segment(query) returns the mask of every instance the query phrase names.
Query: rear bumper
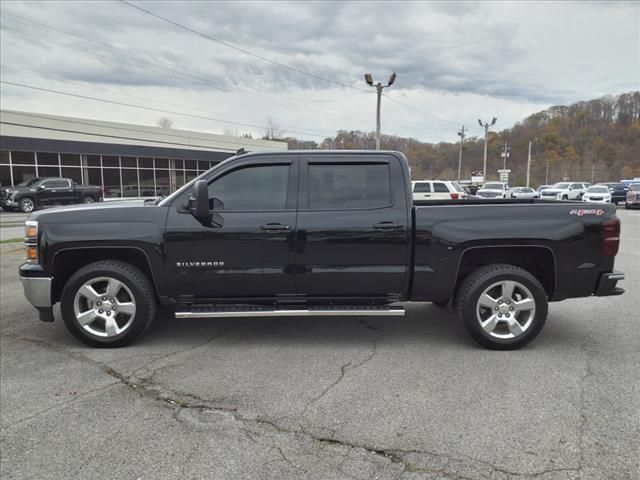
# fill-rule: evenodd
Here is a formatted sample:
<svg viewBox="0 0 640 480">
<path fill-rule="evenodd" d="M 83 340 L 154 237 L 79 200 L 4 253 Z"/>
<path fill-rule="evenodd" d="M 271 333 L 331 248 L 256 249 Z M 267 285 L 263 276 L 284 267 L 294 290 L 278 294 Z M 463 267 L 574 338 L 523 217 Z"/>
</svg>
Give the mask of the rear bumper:
<svg viewBox="0 0 640 480">
<path fill-rule="evenodd" d="M 625 290 L 621 288 L 616 286 L 618 281 L 624 280 L 625 276 L 622 272 L 615 271 L 613 272 L 603 273 L 600 277 L 594 295 L 599 296 L 604 296 L 619 295 L 623 294 Z"/>
</svg>

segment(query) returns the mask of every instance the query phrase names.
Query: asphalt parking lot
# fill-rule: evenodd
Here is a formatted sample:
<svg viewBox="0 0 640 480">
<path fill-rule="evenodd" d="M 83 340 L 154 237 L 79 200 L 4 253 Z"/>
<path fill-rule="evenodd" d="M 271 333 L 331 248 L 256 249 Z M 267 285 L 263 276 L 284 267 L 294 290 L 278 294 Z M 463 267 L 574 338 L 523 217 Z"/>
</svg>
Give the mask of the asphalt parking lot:
<svg viewBox="0 0 640 480">
<path fill-rule="evenodd" d="M 411 305 L 405 318 L 306 318 L 191 320 L 159 318 L 147 335 L 131 347 L 113 350 L 89 349 L 71 338 L 59 318 L 52 324 L 41 323 L 24 298 L 16 272 L 23 252 L 4 244 L 0 258 L 0 387 L 0 476 L 4 479 L 310 479 L 640 479 L 640 211 L 621 211 L 622 244 L 616 267 L 626 273 L 624 296 L 569 300 L 551 305 L 548 323 L 538 339 L 522 350 L 510 352 L 484 351 L 471 340 L 451 312 L 432 305 Z"/>
</svg>

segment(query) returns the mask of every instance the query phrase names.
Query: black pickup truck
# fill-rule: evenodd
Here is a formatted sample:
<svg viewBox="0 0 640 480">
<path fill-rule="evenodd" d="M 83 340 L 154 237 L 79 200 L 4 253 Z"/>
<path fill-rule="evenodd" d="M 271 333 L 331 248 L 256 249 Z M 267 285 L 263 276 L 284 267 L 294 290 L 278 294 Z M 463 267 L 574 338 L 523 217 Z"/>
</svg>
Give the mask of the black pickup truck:
<svg viewBox="0 0 640 480">
<path fill-rule="evenodd" d="M 35 178 L 14 187 L 6 187 L 0 188 L 0 206 L 6 210 L 13 210 L 18 209 L 25 213 L 30 213 L 43 206 L 85 203 L 93 203 L 103 199 L 102 188 L 95 186 L 85 186 L 76 184 L 73 180 L 66 178 L 46 177 L 48 178 Z"/>
<path fill-rule="evenodd" d="M 27 261 L 18 269 L 27 299 L 40 311 L 41 321 L 53 321 L 52 305 L 60 301 L 63 320 L 73 336 L 92 346 L 120 346 L 126 344 L 149 328 L 159 306 L 175 312 L 176 318 L 274 316 L 403 316 L 402 301 L 432 302 L 443 306 L 451 301 L 473 338 L 485 347 L 510 350 L 526 344 L 539 334 L 547 318 L 548 302 L 574 297 L 618 295 L 625 291 L 615 285 L 625 276 L 614 270 L 614 258 L 618 250 L 620 225 L 613 205 L 590 206 L 583 203 L 511 199 L 413 202 L 407 159 L 401 153 L 361 151 L 291 151 L 279 153 L 239 154 L 218 165 L 152 207 L 120 205 L 43 211 L 31 215 L 26 224 Z"/>
</svg>

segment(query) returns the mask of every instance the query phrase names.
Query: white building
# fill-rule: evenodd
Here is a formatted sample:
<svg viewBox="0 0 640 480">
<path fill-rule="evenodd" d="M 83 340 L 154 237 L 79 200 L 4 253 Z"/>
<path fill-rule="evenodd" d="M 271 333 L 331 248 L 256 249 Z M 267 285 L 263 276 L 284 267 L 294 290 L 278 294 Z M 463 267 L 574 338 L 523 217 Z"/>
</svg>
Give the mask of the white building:
<svg viewBox="0 0 640 480">
<path fill-rule="evenodd" d="M 102 186 L 106 197 L 128 197 L 151 196 L 170 193 L 215 164 L 233 155 L 241 148 L 247 151 L 287 150 L 286 142 L 262 140 L 239 137 L 87 119 L 2 110 L 0 114 L 0 184 L 13 186 L 35 177 L 68 177 L 78 183 Z"/>
</svg>

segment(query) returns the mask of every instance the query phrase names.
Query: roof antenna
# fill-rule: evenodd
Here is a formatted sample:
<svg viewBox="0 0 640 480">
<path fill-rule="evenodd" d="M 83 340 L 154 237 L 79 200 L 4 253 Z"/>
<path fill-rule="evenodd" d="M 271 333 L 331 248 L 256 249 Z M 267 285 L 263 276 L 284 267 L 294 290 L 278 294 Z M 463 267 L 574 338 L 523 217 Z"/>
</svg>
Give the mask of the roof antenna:
<svg viewBox="0 0 640 480">
<path fill-rule="evenodd" d="M 241 148 L 236 151 L 236 155 L 241 155 L 245 153 L 247 153 L 245 149 L 243 148 Z"/>
</svg>

